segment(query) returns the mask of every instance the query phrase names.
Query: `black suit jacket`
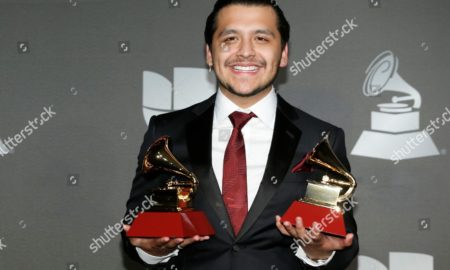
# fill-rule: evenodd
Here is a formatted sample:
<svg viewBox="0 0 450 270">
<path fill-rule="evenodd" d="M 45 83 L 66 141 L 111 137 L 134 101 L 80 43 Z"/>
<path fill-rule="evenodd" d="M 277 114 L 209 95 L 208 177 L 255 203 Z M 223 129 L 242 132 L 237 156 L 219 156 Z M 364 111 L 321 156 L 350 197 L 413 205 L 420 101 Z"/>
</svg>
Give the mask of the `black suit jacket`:
<svg viewBox="0 0 450 270">
<path fill-rule="evenodd" d="M 215 235 L 210 240 L 193 244 L 181 250 L 178 256 L 172 259 L 167 264 L 155 266 L 170 269 L 179 269 L 212 270 L 234 270 L 265 269 L 270 270 L 281 269 L 317 269 L 306 265 L 294 255 L 296 246 L 291 238 L 282 235 L 275 226 L 275 215 L 282 215 L 293 201 L 304 195 L 306 188 L 306 183 L 309 173 L 292 174 L 291 170 L 320 140 L 324 131 L 330 131 L 330 142 L 336 154 L 345 165 L 349 166 L 346 154 L 343 130 L 318 119 L 290 105 L 279 95 L 273 138 L 264 175 L 256 196 L 239 234 L 235 237 L 232 232 L 229 218 L 211 164 L 211 140 L 215 94 L 207 100 L 182 110 L 152 117 L 138 156 L 138 166 L 127 205 L 127 209 L 133 209 L 141 203 L 152 188 L 160 185 L 164 175 L 149 179 L 142 175 L 140 169 L 145 151 L 159 136 L 168 135 L 172 138 L 172 151 L 177 159 L 190 170 L 196 174 L 200 182 L 199 189 L 194 199 L 194 209 L 203 211 L 216 231 Z M 352 246 L 336 253 L 332 261 L 324 269 L 345 269 L 356 255 L 358 251 L 358 238 L 356 232 L 356 225 L 351 212 L 345 215 L 347 231 L 356 234 Z M 126 237 L 122 237 L 128 255 L 143 263 Z"/>
</svg>

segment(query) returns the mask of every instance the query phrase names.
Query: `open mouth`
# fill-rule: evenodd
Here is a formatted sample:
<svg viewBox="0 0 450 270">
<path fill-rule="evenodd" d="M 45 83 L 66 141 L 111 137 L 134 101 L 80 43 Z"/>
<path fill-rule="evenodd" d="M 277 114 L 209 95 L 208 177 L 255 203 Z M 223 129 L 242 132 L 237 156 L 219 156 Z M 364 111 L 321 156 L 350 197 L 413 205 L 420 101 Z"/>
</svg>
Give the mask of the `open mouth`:
<svg viewBox="0 0 450 270">
<path fill-rule="evenodd" d="M 231 67 L 234 72 L 241 73 L 256 73 L 260 68 L 259 66 L 253 65 L 233 65 Z"/>
</svg>

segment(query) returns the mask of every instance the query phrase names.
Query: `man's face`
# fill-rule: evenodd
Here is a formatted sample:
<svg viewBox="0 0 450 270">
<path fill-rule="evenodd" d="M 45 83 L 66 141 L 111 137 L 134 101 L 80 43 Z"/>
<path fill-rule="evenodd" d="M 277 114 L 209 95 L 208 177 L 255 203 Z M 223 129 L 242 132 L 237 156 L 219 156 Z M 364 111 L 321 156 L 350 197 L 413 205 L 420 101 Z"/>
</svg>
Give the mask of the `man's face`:
<svg viewBox="0 0 450 270">
<path fill-rule="evenodd" d="M 206 56 L 208 65 L 213 65 L 222 92 L 232 100 L 239 105 L 251 106 L 263 97 L 270 91 L 279 67 L 285 67 L 288 62 L 288 45 L 282 47 L 280 34 L 277 28 L 277 15 L 271 7 L 261 6 L 230 5 L 222 9 L 217 16 L 217 29 L 214 34 L 211 48 L 207 45 Z"/>
</svg>

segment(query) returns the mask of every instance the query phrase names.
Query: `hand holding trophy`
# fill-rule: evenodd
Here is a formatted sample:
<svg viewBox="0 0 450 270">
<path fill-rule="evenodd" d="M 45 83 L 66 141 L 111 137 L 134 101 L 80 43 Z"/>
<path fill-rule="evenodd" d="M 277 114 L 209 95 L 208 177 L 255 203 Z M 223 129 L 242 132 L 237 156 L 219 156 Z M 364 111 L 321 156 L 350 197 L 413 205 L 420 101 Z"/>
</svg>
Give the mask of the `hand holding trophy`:
<svg viewBox="0 0 450 270">
<path fill-rule="evenodd" d="M 157 188 L 151 191 L 151 197 L 154 203 L 149 212 L 140 213 L 133 222 L 130 229 L 127 233 L 127 237 L 181 237 L 183 238 L 198 235 L 214 235 L 214 230 L 208 221 L 204 213 L 200 211 L 195 211 L 192 207 L 192 200 L 198 188 L 199 182 L 194 173 L 187 170 L 174 156 L 169 148 L 170 138 L 166 135 L 156 140 L 148 149 L 144 158 L 142 168 L 143 174 L 164 172 L 173 175 L 165 182 L 164 186 Z"/>
<path fill-rule="evenodd" d="M 313 150 L 306 155 L 304 159 L 293 168 L 292 172 L 311 171 L 318 171 L 321 176 L 321 180 L 315 180 L 307 179 L 308 182 L 305 196 L 298 201 L 293 202 L 281 219 L 282 222 L 287 221 L 294 225 L 296 216 L 302 217 L 303 223 L 306 228 L 312 229 L 313 223 L 317 223 L 321 224 L 323 228 L 322 232 L 339 237 L 345 237 L 346 233 L 344 218 L 344 210 L 342 206 L 344 202 L 350 199 L 354 192 L 356 187 L 356 181 L 337 157 L 333 151 L 329 143 L 327 134 L 314 148 Z"/>
</svg>

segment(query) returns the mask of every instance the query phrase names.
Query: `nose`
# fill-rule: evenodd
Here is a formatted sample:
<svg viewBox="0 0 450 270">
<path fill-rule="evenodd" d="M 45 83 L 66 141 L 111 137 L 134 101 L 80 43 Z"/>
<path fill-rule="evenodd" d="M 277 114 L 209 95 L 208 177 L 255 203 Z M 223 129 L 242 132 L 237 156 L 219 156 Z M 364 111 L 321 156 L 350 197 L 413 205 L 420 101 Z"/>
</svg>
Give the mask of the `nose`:
<svg viewBox="0 0 450 270">
<path fill-rule="evenodd" d="M 254 45 L 250 39 L 243 39 L 238 49 L 237 55 L 246 58 L 253 57 L 255 54 Z"/>
</svg>

